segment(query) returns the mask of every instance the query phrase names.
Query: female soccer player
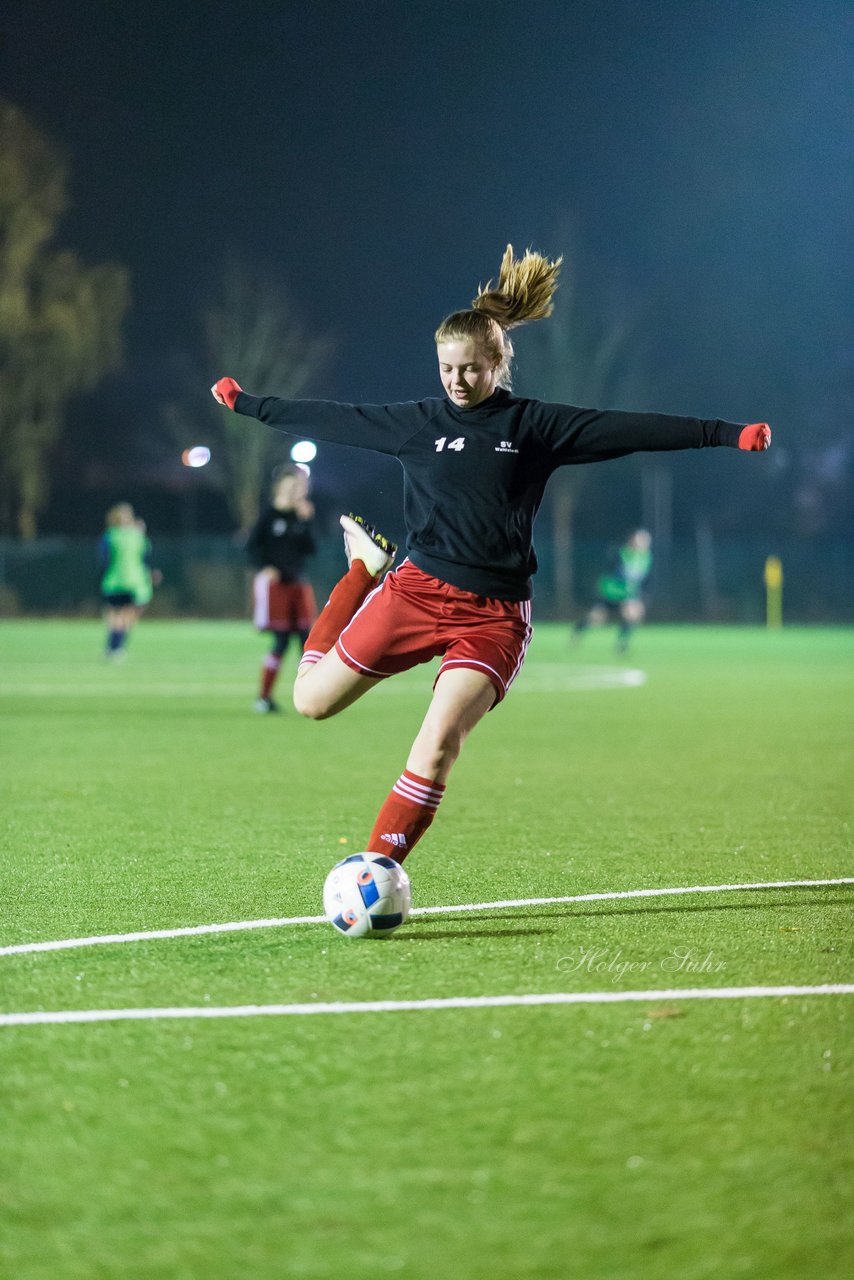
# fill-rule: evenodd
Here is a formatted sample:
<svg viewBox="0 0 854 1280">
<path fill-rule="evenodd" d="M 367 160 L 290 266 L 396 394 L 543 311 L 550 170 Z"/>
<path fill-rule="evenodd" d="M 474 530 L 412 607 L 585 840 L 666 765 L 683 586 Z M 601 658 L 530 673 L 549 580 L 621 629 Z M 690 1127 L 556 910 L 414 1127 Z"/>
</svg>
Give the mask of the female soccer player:
<svg viewBox="0 0 854 1280">
<path fill-rule="evenodd" d="M 273 645 L 263 663 L 259 693 L 254 708 L 260 713 L 276 712 L 280 708 L 271 695 L 292 633 L 303 646 L 316 615 L 315 599 L 311 585 L 303 579 L 304 561 L 316 552 L 313 525 L 314 508 L 308 497 L 308 476 L 296 464 L 286 464 L 277 470 L 274 479 L 270 505 L 260 516 L 247 541 L 247 555 L 256 572 L 253 580 L 254 622 L 258 630 L 272 633 Z"/>
<path fill-rule="evenodd" d="M 324 719 L 343 710 L 385 678 L 441 655 L 431 703 L 402 773 L 384 802 L 365 848 L 403 861 L 432 821 L 465 738 L 485 714 L 502 700 L 522 665 L 531 634 L 531 577 L 536 568 L 531 529 L 549 476 L 558 466 L 606 460 L 637 451 L 727 446 L 760 451 L 771 443 L 768 424 L 737 424 L 723 421 L 586 409 L 516 397 L 510 391 L 511 328 L 550 315 L 560 262 L 529 251 L 518 260 L 508 245 L 495 289 L 489 281 L 467 309 L 449 314 L 434 334 L 444 397 L 384 406 L 291 400 L 245 394 L 233 378 L 221 378 L 211 390 L 218 403 L 284 431 L 397 456 L 404 470 L 404 504 L 408 555 L 398 570 L 383 577 L 397 548 L 357 519 L 341 517 L 349 565 L 308 637 L 293 692 L 296 709 L 309 718 Z"/>
</svg>

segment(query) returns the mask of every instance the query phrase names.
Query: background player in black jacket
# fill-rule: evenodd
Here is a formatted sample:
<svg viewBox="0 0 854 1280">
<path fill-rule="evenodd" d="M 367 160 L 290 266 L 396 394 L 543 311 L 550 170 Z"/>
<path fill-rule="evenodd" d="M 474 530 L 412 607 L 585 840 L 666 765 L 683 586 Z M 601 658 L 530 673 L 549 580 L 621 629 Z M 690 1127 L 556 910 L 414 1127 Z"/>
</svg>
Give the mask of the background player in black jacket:
<svg viewBox="0 0 854 1280">
<path fill-rule="evenodd" d="M 536 568 L 531 529 L 548 477 L 560 465 L 594 462 L 638 451 L 727 446 L 756 451 L 769 447 L 768 425 L 592 410 L 516 397 L 510 393 L 511 328 L 550 315 L 560 264 L 530 251 L 518 260 L 508 245 L 495 289 L 489 281 L 466 310 L 449 314 L 434 335 L 445 398 L 386 405 L 357 405 L 248 396 L 232 378 L 221 378 L 211 390 L 217 402 L 288 432 L 392 454 L 403 464 L 408 558 L 380 582 L 392 559 L 387 541 L 342 516 L 349 566 L 308 637 L 294 688 L 294 704 L 303 715 L 320 720 L 338 713 L 390 675 L 441 655 L 432 701 L 402 773 L 382 807 L 365 849 L 386 852 L 401 862 L 431 822 L 465 738 L 483 716 L 502 699 L 522 665 L 530 635 L 530 579 Z"/>
<path fill-rule="evenodd" d="M 280 710 L 271 695 L 292 634 L 304 645 L 317 612 L 312 586 L 303 578 L 305 560 L 316 552 L 313 524 L 314 507 L 308 498 L 308 477 L 296 465 L 286 464 L 276 471 L 271 493 L 271 504 L 260 516 L 248 539 L 247 553 L 256 573 L 253 581 L 254 621 L 258 630 L 272 632 L 272 647 L 262 666 L 260 689 L 255 705 L 256 712 L 266 713 Z"/>
</svg>

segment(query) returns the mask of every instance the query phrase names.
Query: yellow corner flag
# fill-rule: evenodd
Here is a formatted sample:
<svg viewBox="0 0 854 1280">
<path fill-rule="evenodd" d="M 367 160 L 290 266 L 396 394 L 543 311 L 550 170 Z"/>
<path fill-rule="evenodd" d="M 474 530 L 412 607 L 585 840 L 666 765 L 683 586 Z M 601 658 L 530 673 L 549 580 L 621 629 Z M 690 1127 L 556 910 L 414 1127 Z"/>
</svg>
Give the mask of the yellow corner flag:
<svg viewBox="0 0 854 1280">
<path fill-rule="evenodd" d="M 773 555 L 766 558 L 764 573 L 764 578 L 766 589 L 766 615 L 768 628 L 778 628 L 782 626 L 782 596 L 783 576 L 782 563 L 779 557 Z"/>
</svg>

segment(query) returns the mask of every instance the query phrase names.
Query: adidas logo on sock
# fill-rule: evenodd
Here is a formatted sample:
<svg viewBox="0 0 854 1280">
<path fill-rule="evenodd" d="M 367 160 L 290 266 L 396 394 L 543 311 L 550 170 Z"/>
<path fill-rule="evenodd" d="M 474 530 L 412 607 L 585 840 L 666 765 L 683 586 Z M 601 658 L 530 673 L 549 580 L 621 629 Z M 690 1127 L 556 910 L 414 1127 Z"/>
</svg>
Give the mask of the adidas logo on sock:
<svg viewBox="0 0 854 1280">
<path fill-rule="evenodd" d="M 401 833 L 383 833 L 380 838 L 395 847 L 404 849 L 408 846 L 405 834 Z"/>
</svg>

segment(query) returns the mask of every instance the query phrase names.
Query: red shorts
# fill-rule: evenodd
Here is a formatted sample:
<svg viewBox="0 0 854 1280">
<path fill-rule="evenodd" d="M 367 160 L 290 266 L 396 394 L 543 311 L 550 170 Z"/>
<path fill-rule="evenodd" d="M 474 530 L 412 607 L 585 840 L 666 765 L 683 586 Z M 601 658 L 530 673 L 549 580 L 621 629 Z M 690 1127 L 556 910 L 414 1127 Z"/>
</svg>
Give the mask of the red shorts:
<svg viewBox="0 0 854 1280">
<path fill-rule="evenodd" d="M 253 620 L 257 630 L 309 632 L 317 613 L 314 592 L 309 583 L 295 582 L 282 583 L 269 580 L 262 572 L 255 576 L 253 583 L 254 609 Z"/>
<path fill-rule="evenodd" d="M 385 678 L 442 655 L 442 661 L 436 679 L 446 670 L 459 667 L 481 671 L 492 681 L 497 693 L 496 703 L 502 699 L 522 666 L 531 635 L 531 601 L 513 602 L 480 596 L 461 590 L 423 572 L 407 560 L 367 597 L 336 643 L 336 651 L 343 662 L 361 674 Z"/>
</svg>

